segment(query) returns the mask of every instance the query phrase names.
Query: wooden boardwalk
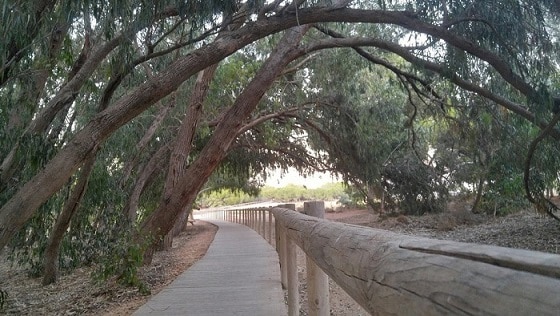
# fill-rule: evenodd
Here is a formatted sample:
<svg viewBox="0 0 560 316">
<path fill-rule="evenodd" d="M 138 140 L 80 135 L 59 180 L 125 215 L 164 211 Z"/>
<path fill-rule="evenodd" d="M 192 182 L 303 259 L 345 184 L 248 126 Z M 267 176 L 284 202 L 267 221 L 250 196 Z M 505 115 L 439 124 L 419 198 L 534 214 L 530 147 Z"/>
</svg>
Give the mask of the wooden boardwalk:
<svg viewBox="0 0 560 316">
<path fill-rule="evenodd" d="M 133 315 L 194 315 L 198 316 L 223 315 L 261 315 L 266 316 L 287 315 L 287 308 L 284 302 L 284 295 L 281 286 L 278 256 L 274 249 L 261 237 L 255 232 L 247 227 L 233 223 L 215 220 L 208 220 L 219 227 L 214 240 L 204 257 L 182 274 L 173 282 L 136 311 Z"/>
</svg>

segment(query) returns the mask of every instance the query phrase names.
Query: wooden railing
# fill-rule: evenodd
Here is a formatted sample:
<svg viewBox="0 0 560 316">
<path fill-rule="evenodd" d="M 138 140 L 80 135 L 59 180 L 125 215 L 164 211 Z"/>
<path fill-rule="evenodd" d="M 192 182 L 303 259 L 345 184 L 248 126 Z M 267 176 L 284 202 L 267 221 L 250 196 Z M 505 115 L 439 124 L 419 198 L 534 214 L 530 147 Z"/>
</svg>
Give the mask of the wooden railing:
<svg viewBox="0 0 560 316">
<path fill-rule="evenodd" d="M 283 286 L 288 289 L 288 301 L 289 315 L 299 315 L 297 267 L 295 252 L 296 245 L 304 251 L 308 258 L 330 277 L 366 310 L 375 315 L 441 315 L 458 314 L 499 315 L 560 315 L 560 255 L 507 248 L 438 240 L 402 235 L 383 230 L 328 221 L 296 212 L 293 205 L 284 206 L 266 209 L 221 211 L 212 213 L 212 217 L 241 223 L 253 228 L 275 245 L 279 254 Z M 320 288 L 318 293 L 309 293 L 309 315 L 329 315 L 328 300 L 328 286 L 323 277 L 320 282 L 308 275 L 308 288 Z M 316 208 L 306 206 L 303 210 Z"/>
</svg>

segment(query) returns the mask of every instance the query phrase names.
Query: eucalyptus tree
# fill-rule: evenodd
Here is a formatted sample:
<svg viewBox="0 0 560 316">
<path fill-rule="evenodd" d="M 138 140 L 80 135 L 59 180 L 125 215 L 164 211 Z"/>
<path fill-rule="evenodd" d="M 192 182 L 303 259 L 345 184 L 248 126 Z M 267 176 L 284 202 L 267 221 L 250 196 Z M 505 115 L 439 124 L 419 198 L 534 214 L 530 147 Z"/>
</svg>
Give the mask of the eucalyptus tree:
<svg viewBox="0 0 560 316">
<path fill-rule="evenodd" d="M 22 57 L 16 57 L 3 45 L 2 101 L 7 102 L 0 115 L 3 122 L 8 122 L 21 98 L 30 104 L 20 129 L 3 129 L 7 136 L 2 138 L 2 206 L 0 210 L 0 248 L 4 247 L 8 241 L 49 199 L 62 189 L 93 153 L 119 131 L 123 131 L 156 103 L 179 89 L 197 73 L 210 73 L 211 67 L 258 40 L 288 30 L 275 49 L 263 54 L 267 58 L 231 102 L 225 102 L 216 107 L 213 124 L 199 124 L 197 104 L 182 121 L 179 136 L 170 149 L 170 157 L 181 157 L 181 144 L 188 146 L 197 139 L 192 131 L 206 128 L 209 136 L 193 161 L 185 157 L 168 160 L 167 175 L 155 209 L 145 217 L 134 241 L 141 244 L 145 237 L 152 241 L 164 237 L 185 207 L 194 201 L 197 193 L 228 153 L 240 135 L 239 144 L 247 143 L 258 133 L 252 128 L 267 118 L 292 124 L 312 110 L 301 103 L 291 105 L 301 111 L 285 108 L 261 115 L 255 112 L 261 99 L 277 78 L 292 68 L 301 68 L 305 58 L 321 50 L 343 47 L 359 48 L 373 58 L 367 59 L 406 78 L 411 97 L 446 105 L 432 84 L 434 73 L 464 90 L 477 94 L 522 117 L 554 137 L 560 135 L 555 129 L 546 129 L 552 115 L 553 93 L 547 80 L 558 71 L 550 56 L 555 44 L 555 35 L 548 27 L 560 10 L 553 1 L 438 1 L 352 2 L 276 1 L 269 3 L 222 1 L 160 1 L 154 4 L 132 0 L 128 1 L 53 3 L 50 10 L 37 10 L 51 22 L 62 16 L 68 27 L 60 53 L 55 55 L 58 64 L 38 99 L 23 93 L 29 91 L 21 81 L 39 65 L 40 50 L 53 26 L 33 19 L 25 27 L 39 29 L 19 45 Z M 2 18 L 3 29 L 15 28 L 17 32 L 25 32 L 18 23 L 35 14 L 36 9 L 8 2 L 6 14 L 20 19 Z M 68 133 L 52 139 L 50 143 L 41 141 L 55 129 L 54 118 L 69 107 L 67 114 L 61 121 L 75 114 L 75 123 L 65 126 Z M 384 32 L 370 32 L 368 27 L 346 34 L 332 33 L 330 21 L 339 25 L 364 23 L 378 26 Z M 121 160 L 106 161 L 107 174 L 122 172 Z M 308 26 L 322 22 L 323 32 L 303 32 L 301 26 Z M 396 59 L 378 55 L 380 51 L 401 57 L 404 62 L 394 63 Z M 139 65 L 150 64 L 153 74 L 149 77 Z M 38 161 L 35 169 L 23 168 L 24 163 Z M 503 84 L 486 86 L 488 76 Z M 500 29 L 508 29 L 511 36 L 504 37 Z M 177 52 L 175 58 L 166 58 L 173 52 Z M 476 65 L 476 77 L 470 70 Z M 483 71 L 487 77 L 477 76 Z"/>
</svg>

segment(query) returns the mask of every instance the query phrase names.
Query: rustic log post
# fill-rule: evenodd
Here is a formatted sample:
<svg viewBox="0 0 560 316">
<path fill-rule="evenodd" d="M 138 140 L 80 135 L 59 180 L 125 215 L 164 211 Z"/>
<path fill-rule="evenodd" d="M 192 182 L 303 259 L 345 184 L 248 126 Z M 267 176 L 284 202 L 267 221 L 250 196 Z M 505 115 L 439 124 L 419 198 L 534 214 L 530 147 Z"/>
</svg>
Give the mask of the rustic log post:
<svg viewBox="0 0 560 316">
<path fill-rule="evenodd" d="M 259 215 L 261 219 L 261 236 L 264 238 L 262 239 L 266 239 L 266 216 L 264 208 L 259 210 Z"/>
<path fill-rule="evenodd" d="M 286 248 L 287 270 L 288 311 L 288 316 L 298 316 L 300 312 L 299 311 L 299 283 L 297 267 L 297 247 L 293 240 L 286 235 Z"/>
<path fill-rule="evenodd" d="M 252 214 L 253 212 L 253 225 L 252 229 L 256 232 L 258 233 L 258 210 L 253 209 Z"/>
<path fill-rule="evenodd" d="M 288 288 L 287 267 L 286 241 L 287 236 L 284 227 L 282 227 L 279 221 L 276 221 L 275 229 L 276 235 L 276 248 L 279 255 L 279 259 L 281 276 L 281 282 L 283 290 Z M 279 205 L 278 208 L 284 208 L 286 205 Z"/>
<path fill-rule="evenodd" d="M 276 250 L 279 255 L 280 261 L 281 264 L 282 260 L 280 252 L 280 231 L 279 233 L 280 227 L 278 221 L 275 220 L 274 226 L 275 234 L 274 232 L 275 238 L 275 243 L 274 245 Z M 272 212 L 271 213 L 272 215 Z"/>
<path fill-rule="evenodd" d="M 256 209 L 255 212 L 255 219 L 256 217 L 255 226 L 255 230 L 257 233 L 257 234 L 261 235 L 261 230 L 260 232 L 261 224 L 261 218 L 260 213 L 261 213 L 260 209 Z"/>
<path fill-rule="evenodd" d="M 273 217 L 272 212 L 269 211 L 271 210 L 267 210 L 268 214 L 268 241 L 272 246 L 272 221 Z"/>
<path fill-rule="evenodd" d="M 286 243 L 287 237 L 285 227 L 282 226 L 279 221 L 275 221 L 276 248 L 279 255 L 279 259 L 281 274 L 281 281 L 283 290 L 288 288 L 288 276 L 287 268 L 288 264 L 286 247 Z M 286 209 L 292 209 L 291 207 L 292 205 L 294 210 L 296 205 L 292 204 L 283 204 L 276 207 Z"/>
<path fill-rule="evenodd" d="M 286 251 L 285 253 L 286 247 L 286 235 L 284 229 L 281 225 L 279 221 L 276 221 L 275 229 L 276 235 L 276 247 L 279 257 L 280 268 L 281 274 L 281 283 L 283 289 L 287 289 L 287 268 Z"/>
<path fill-rule="evenodd" d="M 297 268 L 297 250 L 296 245 L 292 239 L 287 235 L 286 228 L 285 226 L 282 226 L 284 245 L 284 249 L 286 269 L 287 280 L 288 302 L 288 316 L 299 316 L 299 284 Z M 295 204 L 286 204 L 282 206 L 287 210 L 295 211 Z"/>
<path fill-rule="evenodd" d="M 328 276 L 316 264 L 311 257 L 306 256 L 307 284 L 309 316 L 326 316 L 330 315 L 329 286 Z M 311 201 L 304 203 L 304 213 L 306 215 L 323 219 L 325 216 L 325 209 L 323 201 Z"/>
</svg>

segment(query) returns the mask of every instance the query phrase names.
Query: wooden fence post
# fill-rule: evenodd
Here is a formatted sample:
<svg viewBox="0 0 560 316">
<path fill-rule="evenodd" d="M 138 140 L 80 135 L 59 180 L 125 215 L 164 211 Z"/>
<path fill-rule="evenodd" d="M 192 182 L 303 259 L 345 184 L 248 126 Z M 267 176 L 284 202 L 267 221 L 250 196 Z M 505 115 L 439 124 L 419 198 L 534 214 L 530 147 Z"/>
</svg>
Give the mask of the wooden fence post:
<svg viewBox="0 0 560 316">
<path fill-rule="evenodd" d="M 285 240 L 285 251 L 287 274 L 288 305 L 288 316 L 298 316 L 300 312 L 299 311 L 299 283 L 297 267 L 297 246 L 290 237 L 284 232 Z M 295 211 L 295 204 L 287 204 L 283 207 Z M 285 227 L 283 227 L 283 231 L 285 231 Z"/>
<path fill-rule="evenodd" d="M 266 240 L 266 223 L 265 210 L 260 208 L 259 213 L 261 227 L 260 228 L 261 232 L 261 236 Z"/>
<path fill-rule="evenodd" d="M 310 257 L 306 255 L 306 260 L 307 282 L 309 316 L 326 316 L 330 315 L 329 290 L 329 284 L 328 277 L 316 264 Z M 314 217 L 321 218 L 325 218 L 325 209 L 323 201 L 311 201 L 304 203 L 304 214 Z"/>
<path fill-rule="evenodd" d="M 272 221 L 273 217 L 272 212 L 271 213 L 269 209 L 268 212 L 268 241 L 272 246 Z"/>
<path fill-rule="evenodd" d="M 287 236 L 283 227 L 281 226 L 279 221 L 276 221 L 275 224 L 276 246 L 276 250 L 278 251 L 281 274 L 281 283 L 283 289 L 287 289 L 287 271 L 286 248 L 286 238 Z"/>
</svg>

